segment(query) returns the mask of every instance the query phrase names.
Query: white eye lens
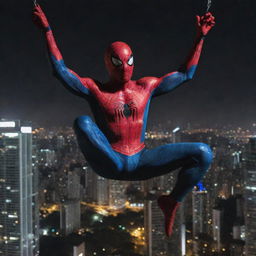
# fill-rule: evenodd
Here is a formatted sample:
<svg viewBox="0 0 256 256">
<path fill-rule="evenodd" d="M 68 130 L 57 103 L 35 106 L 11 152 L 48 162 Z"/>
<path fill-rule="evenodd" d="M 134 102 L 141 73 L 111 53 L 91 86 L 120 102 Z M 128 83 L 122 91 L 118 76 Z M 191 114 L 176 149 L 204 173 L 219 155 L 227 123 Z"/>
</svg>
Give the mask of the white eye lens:
<svg viewBox="0 0 256 256">
<path fill-rule="evenodd" d="M 116 66 L 121 66 L 122 65 L 122 61 L 114 57 L 111 58 L 113 64 Z"/>
<path fill-rule="evenodd" d="M 134 62 L 133 56 L 131 56 L 128 61 L 128 65 L 132 66 Z"/>
</svg>

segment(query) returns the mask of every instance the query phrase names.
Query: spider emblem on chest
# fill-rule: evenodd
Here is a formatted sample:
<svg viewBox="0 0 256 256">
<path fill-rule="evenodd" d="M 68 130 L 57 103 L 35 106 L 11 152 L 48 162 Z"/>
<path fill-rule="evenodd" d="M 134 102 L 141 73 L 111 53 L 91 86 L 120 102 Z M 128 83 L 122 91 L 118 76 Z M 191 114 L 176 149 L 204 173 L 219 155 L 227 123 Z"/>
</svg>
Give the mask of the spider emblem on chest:
<svg viewBox="0 0 256 256">
<path fill-rule="evenodd" d="M 137 118 L 138 112 L 136 105 L 133 101 L 131 101 L 125 104 L 120 102 L 114 104 L 114 106 L 115 118 L 119 121 L 123 118 L 127 118 L 132 117 L 133 121 Z"/>
</svg>

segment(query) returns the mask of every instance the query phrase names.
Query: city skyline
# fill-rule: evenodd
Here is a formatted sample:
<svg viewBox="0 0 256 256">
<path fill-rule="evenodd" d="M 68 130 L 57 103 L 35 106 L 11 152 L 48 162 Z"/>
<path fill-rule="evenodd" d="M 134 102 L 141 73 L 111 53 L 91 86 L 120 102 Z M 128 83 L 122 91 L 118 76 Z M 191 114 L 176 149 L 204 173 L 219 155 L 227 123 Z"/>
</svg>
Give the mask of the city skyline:
<svg viewBox="0 0 256 256">
<path fill-rule="evenodd" d="M 4 181 L 8 185 L 0 187 L 9 190 L 10 177 L 6 175 L 3 167 L 7 164 L 4 159 L 9 159 L 6 150 L 15 146 L 5 142 L 6 136 L 16 136 L 16 133 L 7 133 L 7 129 L 25 132 L 24 136 L 33 136 L 33 141 L 30 153 L 31 163 L 26 170 L 32 168 L 39 171 L 39 184 L 33 183 L 33 187 L 38 195 L 38 201 L 40 208 L 40 228 L 35 229 L 40 235 L 40 255 L 55 256 L 105 255 L 144 256 L 156 255 L 177 256 L 205 256 L 254 256 L 254 237 L 249 235 L 256 231 L 252 224 L 254 216 L 254 202 L 250 199 L 255 196 L 255 184 L 254 174 L 256 166 L 255 155 L 255 139 L 251 131 L 239 128 L 227 130 L 205 129 L 201 128 L 181 130 L 173 138 L 173 132 L 166 132 L 167 127 L 149 131 L 147 135 L 147 147 L 151 148 L 163 144 L 176 142 L 201 142 L 208 143 L 214 151 L 214 161 L 202 184 L 187 196 L 178 212 L 174 228 L 175 232 L 168 240 L 164 234 L 162 215 L 156 203 L 156 198 L 161 194 L 170 193 L 175 184 L 177 172 L 171 172 L 166 175 L 154 178 L 146 181 L 122 182 L 105 179 L 94 173 L 81 154 L 77 145 L 75 135 L 71 127 L 67 128 L 60 127 L 55 129 L 43 128 L 32 129 L 26 125 L 14 127 L 19 121 L 1 119 L 0 124 L 0 157 L 0 182 Z M 10 236 L 0 233 L 0 243 Z M 5 204 L 10 204 L 10 198 L 6 195 Z M 22 157 L 28 157 L 27 153 L 23 150 Z M 6 212 L 0 210 L 0 216 Z"/>
</svg>

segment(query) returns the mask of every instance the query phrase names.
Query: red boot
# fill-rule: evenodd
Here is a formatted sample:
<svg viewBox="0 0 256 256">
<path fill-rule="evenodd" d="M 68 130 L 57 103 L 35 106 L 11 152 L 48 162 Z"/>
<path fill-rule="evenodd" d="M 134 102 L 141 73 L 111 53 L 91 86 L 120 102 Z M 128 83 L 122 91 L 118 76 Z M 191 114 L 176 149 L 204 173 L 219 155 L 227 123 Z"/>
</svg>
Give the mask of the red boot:
<svg viewBox="0 0 256 256">
<path fill-rule="evenodd" d="M 165 230 L 166 234 L 168 237 L 171 236 L 173 230 L 173 226 L 177 209 L 180 205 L 180 203 L 176 201 L 169 195 L 163 195 L 159 197 L 157 201 L 159 207 L 160 207 L 164 214 L 165 218 Z"/>
</svg>

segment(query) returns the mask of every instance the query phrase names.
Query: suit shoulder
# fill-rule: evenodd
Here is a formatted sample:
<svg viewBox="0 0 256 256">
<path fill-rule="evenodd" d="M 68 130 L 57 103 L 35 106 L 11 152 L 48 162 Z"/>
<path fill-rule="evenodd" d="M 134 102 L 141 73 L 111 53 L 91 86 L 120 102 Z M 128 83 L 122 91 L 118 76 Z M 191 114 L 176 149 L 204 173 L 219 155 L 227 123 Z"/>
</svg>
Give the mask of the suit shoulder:
<svg viewBox="0 0 256 256">
<path fill-rule="evenodd" d="M 159 78 L 155 77 L 144 77 L 136 81 L 137 85 L 144 86 L 142 87 L 149 88 L 155 88 L 155 87 L 159 81 Z"/>
<path fill-rule="evenodd" d="M 84 86 L 85 86 L 91 90 L 99 89 L 99 88 L 101 85 L 102 84 L 98 81 L 92 78 L 88 77 L 84 77 L 82 78 L 81 79 L 81 80 Z"/>
</svg>

